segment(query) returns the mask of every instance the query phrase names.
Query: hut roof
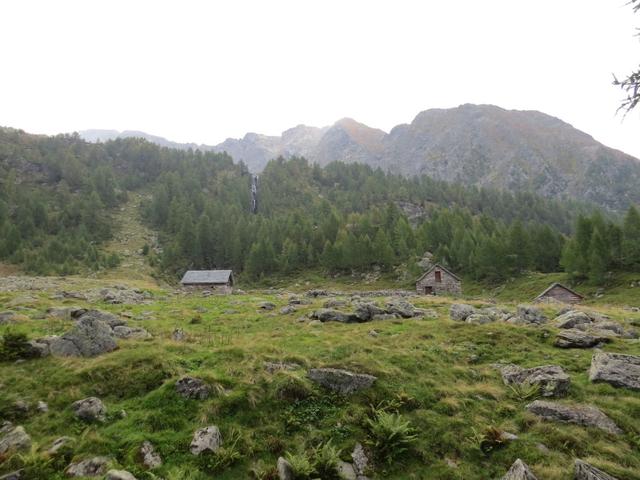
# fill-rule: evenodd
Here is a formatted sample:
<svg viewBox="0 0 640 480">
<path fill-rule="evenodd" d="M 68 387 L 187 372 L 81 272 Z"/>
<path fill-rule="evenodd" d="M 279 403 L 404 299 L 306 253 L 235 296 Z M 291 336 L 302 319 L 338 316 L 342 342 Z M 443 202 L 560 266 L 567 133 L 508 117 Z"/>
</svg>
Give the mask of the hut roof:
<svg viewBox="0 0 640 480">
<path fill-rule="evenodd" d="M 552 284 L 539 295 L 536 298 L 536 300 L 541 298 L 545 296 L 551 290 L 556 287 L 559 287 L 581 298 L 582 299 L 584 299 L 584 296 L 566 286 L 561 284 L 557 282 L 555 282 Z"/>
<path fill-rule="evenodd" d="M 421 280 L 436 268 L 443 270 L 454 278 L 459 281 L 463 281 L 458 276 L 446 268 L 441 265 L 437 263 L 436 263 L 419 277 L 416 281 L 418 282 Z"/>
<path fill-rule="evenodd" d="M 232 280 L 232 270 L 190 270 L 185 273 L 181 281 L 182 284 L 223 284 Z"/>
</svg>

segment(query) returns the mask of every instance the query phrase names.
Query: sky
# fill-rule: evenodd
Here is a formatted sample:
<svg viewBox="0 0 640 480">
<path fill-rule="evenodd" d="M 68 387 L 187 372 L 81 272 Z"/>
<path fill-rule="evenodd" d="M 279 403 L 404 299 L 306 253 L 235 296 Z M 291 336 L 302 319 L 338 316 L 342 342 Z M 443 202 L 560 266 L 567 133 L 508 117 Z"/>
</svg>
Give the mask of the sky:
<svg viewBox="0 0 640 480">
<path fill-rule="evenodd" d="M 410 122 L 422 109 L 454 107 L 466 103 L 494 104 L 504 108 L 537 110 L 556 116 L 609 145 L 640 158 L 640 110 L 624 116 L 615 113 L 623 94 L 611 84 L 614 73 L 622 77 L 640 64 L 640 38 L 635 36 L 640 19 L 623 0 L 463 0 L 451 1 L 303 0 L 129 1 L 3 0 L 0 4 L 0 125 L 49 134 L 95 128 L 140 130 L 176 141 L 216 144 L 228 137 L 242 137 L 247 131 L 276 135 L 297 124 L 324 126 L 346 116 L 387 131 L 397 124 Z"/>
</svg>

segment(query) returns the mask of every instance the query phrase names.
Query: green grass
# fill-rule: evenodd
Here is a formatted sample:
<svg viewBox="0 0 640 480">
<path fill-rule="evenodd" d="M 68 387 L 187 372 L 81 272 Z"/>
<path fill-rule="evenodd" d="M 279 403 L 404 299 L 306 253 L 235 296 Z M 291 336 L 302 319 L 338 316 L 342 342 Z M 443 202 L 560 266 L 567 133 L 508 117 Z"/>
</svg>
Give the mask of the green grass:
<svg viewBox="0 0 640 480">
<path fill-rule="evenodd" d="M 325 323 L 316 327 L 296 320 L 323 304 L 322 297 L 291 315 L 257 311 L 259 301 L 273 301 L 279 308 L 287 303 L 288 293 L 251 293 L 220 297 L 184 296 L 158 291 L 151 305 L 122 306 L 96 305 L 116 313 L 147 314 L 147 320 L 129 320 L 130 325 L 146 327 L 155 337 L 145 341 L 121 340 L 117 351 L 91 359 L 48 358 L 0 365 L 0 415 L 24 426 L 34 439 L 34 454 L 21 460 L 17 456 L 0 465 L 0 473 L 25 463 L 42 468 L 40 452 L 59 436 L 70 435 L 76 440 L 67 458 L 48 466 L 48 478 L 61 479 L 65 461 L 98 454 L 111 456 L 114 465 L 129 470 L 140 479 L 154 479 L 141 465 L 136 453 L 144 439 L 153 442 L 165 461 L 153 474 L 168 479 L 247 478 L 252 467 L 267 475 L 278 457 L 288 452 L 313 458 L 328 441 L 347 461 L 356 441 L 374 451 L 376 478 L 476 480 L 501 477 L 516 458 L 522 458 L 540 478 L 555 480 L 571 478 L 573 458 L 581 457 L 621 479 L 640 480 L 640 393 L 588 382 L 587 374 L 593 350 L 563 350 L 552 347 L 553 329 L 494 324 L 479 326 L 456 323 L 448 319 L 449 298 L 423 297 L 410 299 L 416 306 L 436 309 L 438 319 L 414 319 L 358 324 Z M 612 417 L 626 433 L 618 438 L 596 430 L 538 421 L 524 410 L 528 395 L 518 395 L 503 384 L 492 363 L 511 362 L 527 367 L 548 364 L 560 364 L 571 375 L 572 384 L 567 401 L 595 404 Z M 323 391 L 305 378 L 308 367 L 338 367 L 376 375 L 378 380 L 372 389 L 346 398 Z M 72 322 L 37 318 L 49 306 L 83 301 L 54 302 L 47 292 L 0 293 L 2 304 L 27 293 L 36 297 L 18 325 L 0 327 L 0 332 L 24 332 L 31 338 L 66 331 Z M 202 458 L 191 456 L 188 447 L 194 431 L 209 424 L 220 427 L 226 448 L 220 455 Z M 518 280 L 492 296 L 511 308 L 542 290 L 554 276 L 535 276 Z M 86 424 L 73 418 L 70 403 L 93 394 L 102 398 L 110 411 L 105 424 Z M 208 400 L 185 400 L 174 392 L 175 380 L 186 373 L 205 379 L 214 389 Z M 389 463 L 383 434 L 406 423 L 416 440 L 404 443 Z M 640 321 L 640 315 L 618 307 L 606 297 L 592 306 L 623 322 Z M 10 406 L 18 399 L 49 402 L 50 412 L 17 416 Z M 270 374 L 264 370 L 263 361 L 297 362 L 301 369 Z M 640 342 L 617 339 L 605 349 L 640 355 Z M 519 440 L 502 444 L 492 442 L 496 429 L 517 433 Z M 340 285 L 310 281 L 292 285 L 292 291 Z M 188 341 L 181 343 L 170 340 L 171 331 L 178 327 L 185 329 Z M 633 295 L 618 288 L 611 294 L 622 303 Z M 371 423 L 385 411 L 386 426 L 374 429 Z M 483 292 L 473 285 L 466 293 L 481 298 Z M 536 446 L 542 442 L 551 452 L 545 455 Z M 559 307 L 546 306 L 547 313 L 552 316 Z M 372 328 L 378 331 L 376 338 L 367 334 Z"/>
</svg>

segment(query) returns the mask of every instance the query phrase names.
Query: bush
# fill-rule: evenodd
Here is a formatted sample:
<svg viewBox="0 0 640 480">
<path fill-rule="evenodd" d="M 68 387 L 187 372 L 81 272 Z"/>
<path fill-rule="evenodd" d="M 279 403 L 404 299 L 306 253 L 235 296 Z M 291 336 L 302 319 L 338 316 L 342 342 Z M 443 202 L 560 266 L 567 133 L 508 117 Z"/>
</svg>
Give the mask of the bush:
<svg viewBox="0 0 640 480">
<path fill-rule="evenodd" d="M 308 455 L 305 451 L 301 450 L 296 453 L 287 452 L 285 456 L 286 459 L 290 464 L 293 471 L 295 480 L 307 480 L 314 472 L 314 467 Z"/>
<path fill-rule="evenodd" d="M 382 411 L 378 411 L 373 418 L 367 420 L 367 425 L 371 438 L 369 443 L 380 459 L 389 463 L 403 454 L 408 451 L 417 438 L 409 421 L 405 420 L 400 414 Z"/>
<path fill-rule="evenodd" d="M 35 356 L 34 350 L 28 342 L 27 336 L 22 333 L 15 333 L 7 332 L 3 335 L 2 344 L 0 347 L 0 359 L 7 361 L 14 361 L 18 359 L 22 359 L 31 358 Z"/>
<path fill-rule="evenodd" d="M 339 471 L 338 469 L 340 460 L 341 450 L 333 446 L 330 440 L 313 449 L 312 457 L 315 473 L 317 475 L 321 478 L 326 480 L 339 478 Z"/>
</svg>

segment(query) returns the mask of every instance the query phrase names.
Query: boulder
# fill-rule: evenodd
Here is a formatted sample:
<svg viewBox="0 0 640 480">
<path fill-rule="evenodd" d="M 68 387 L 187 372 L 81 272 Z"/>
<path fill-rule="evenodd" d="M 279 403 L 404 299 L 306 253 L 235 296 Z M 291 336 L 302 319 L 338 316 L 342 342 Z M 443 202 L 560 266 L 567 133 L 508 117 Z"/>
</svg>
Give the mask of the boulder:
<svg viewBox="0 0 640 480">
<path fill-rule="evenodd" d="M 0 480 L 21 480 L 26 477 L 23 476 L 24 470 L 18 470 L 2 475 L 0 475 Z"/>
<path fill-rule="evenodd" d="M 55 456 L 61 448 L 65 447 L 64 446 L 74 442 L 73 438 L 66 436 L 55 439 L 47 451 L 48 456 Z"/>
<path fill-rule="evenodd" d="M 499 367 L 505 385 L 535 385 L 539 386 L 541 395 L 545 397 L 558 396 L 566 394 L 570 385 L 570 378 L 560 366 L 549 365 L 536 367 L 525 369 L 515 365 L 507 365 Z"/>
<path fill-rule="evenodd" d="M 365 451 L 363 447 L 360 443 L 356 443 L 353 451 L 351 457 L 353 461 L 353 465 L 357 475 L 360 477 L 362 477 L 368 473 L 369 465 L 369 460 Z"/>
<path fill-rule="evenodd" d="M 335 321 L 345 323 L 351 323 L 360 321 L 355 315 L 342 312 L 335 310 L 327 309 L 323 309 L 325 308 L 314 311 L 311 316 L 311 317 L 318 320 L 322 322 Z"/>
<path fill-rule="evenodd" d="M 518 305 L 516 315 L 526 323 L 531 324 L 541 324 L 546 322 L 547 318 L 542 311 L 542 310 L 537 307 L 529 305 Z"/>
<path fill-rule="evenodd" d="M 517 459 L 512 465 L 508 472 L 502 478 L 502 480 L 537 480 L 537 478 L 526 464 L 521 460 Z"/>
<path fill-rule="evenodd" d="M 8 453 L 31 450 L 31 437 L 26 432 L 22 426 L 11 427 L 2 433 L 2 437 L 0 437 L 0 456 L 4 456 Z"/>
<path fill-rule="evenodd" d="M 85 314 L 70 331 L 63 335 L 57 343 L 56 347 L 50 344 L 51 354 L 65 356 L 63 352 L 77 352 L 77 356 L 75 353 L 70 353 L 71 356 L 75 356 L 92 357 L 115 350 L 117 348 L 117 344 L 112 335 L 112 330 L 110 326 L 97 318 L 89 317 Z M 73 344 L 74 348 L 68 343 Z"/>
<path fill-rule="evenodd" d="M 385 310 L 372 303 L 358 303 L 355 310 L 355 315 L 360 321 L 365 322 L 372 320 L 377 315 L 382 315 L 386 314 Z"/>
<path fill-rule="evenodd" d="M 611 476 L 600 470 L 581 460 L 577 459 L 575 461 L 575 471 L 574 476 L 575 480 L 617 480 L 616 478 Z"/>
<path fill-rule="evenodd" d="M 277 468 L 278 476 L 279 480 L 294 480 L 295 476 L 294 472 L 292 467 L 288 461 L 282 457 L 279 457 L 277 461 Z"/>
<path fill-rule="evenodd" d="M 103 480 L 137 480 L 135 476 L 133 476 L 130 472 L 122 470 L 109 470 Z"/>
<path fill-rule="evenodd" d="M 123 319 L 112 313 L 100 310 L 88 310 L 79 317 L 79 320 L 88 319 L 98 320 L 106 323 L 109 327 L 114 328 L 114 327 L 126 325 L 126 321 Z"/>
<path fill-rule="evenodd" d="M 43 358 L 49 356 L 51 352 L 48 344 L 37 340 L 31 340 L 27 342 L 30 346 L 31 356 L 35 358 Z"/>
<path fill-rule="evenodd" d="M 586 405 L 568 405 L 555 402 L 537 400 L 526 406 L 526 409 L 535 415 L 543 419 L 553 421 L 565 423 L 570 423 L 588 427 L 598 428 L 609 433 L 617 435 L 621 434 L 622 430 L 607 416 L 602 411 L 595 407 Z"/>
<path fill-rule="evenodd" d="M 86 459 L 80 462 L 70 464 L 66 470 L 66 475 L 72 477 L 95 477 L 104 475 L 107 469 L 109 459 L 105 457 L 95 457 Z"/>
<path fill-rule="evenodd" d="M 623 354 L 602 352 L 598 352 L 593 355 L 589 375 L 590 382 L 605 382 L 619 388 L 628 388 L 634 390 L 640 390 L 640 356 L 636 356 Z"/>
<path fill-rule="evenodd" d="M 149 469 L 153 469 L 158 467 L 162 465 L 162 459 L 159 453 L 155 449 L 154 445 L 148 441 L 144 441 L 140 449 L 140 455 L 143 465 Z"/>
<path fill-rule="evenodd" d="M 598 345 L 602 343 L 606 343 L 610 342 L 610 336 L 599 334 L 595 332 L 585 332 L 575 329 L 568 329 L 560 332 L 556 335 L 556 339 L 554 345 L 561 348 L 590 348 Z"/>
<path fill-rule="evenodd" d="M 377 314 L 372 317 L 373 322 L 374 321 L 378 321 L 393 320 L 400 318 L 397 314 L 390 314 L 384 313 L 382 314 Z"/>
<path fill-rule="evenodd" d="M 295 307 L 291 305 L 289 305 L 282 307 L 280 310 L 280 314 L 285 315 L 291 314 L 296 312 L 296 308 Z"/>
<path fill-rule="evenodd" d="M 357 475 L 355 471 L 354 466 L 350 463 L 343 461 L 339 461 L 337 467 L 338 473 L 338 477 L 342 480 L 357 480 Z"/>
<path fill-rule="evenodd" d="M 494 322 L 494 319 L 490 316 L 485 314 L 479 313 L 475 313 L 470 315 L 465 319 L 465 323 L 479 325 L 490 323 Z"/>
<path fill-rule="evenodd" d="M 185 340 L 186 339 L 186 335 L 183 329 L 181 328 L 177 328 L 172 332 L 171 339 L 174 341 L 180 342 Z"/>
<path fill-rule="evenodd" d="M 208 398 L 211 392 L 211 388 L 203 380 L 189 376 L 184 376 L 176 382 L 175 388 L 177 393 L 186 398 L 202 400 Z"/>
<path fill-rule="evenodd" d="M 574 328 L 578 325 L 592 324 L 592 320 L 586 313 L 579 311 L 575 310 L 571 310 L 564 313 L 555 318 L 553 322 L 557 328 L 565 329 L 569 329 Z"/>
<path fill-rule="evenodd" d="M 47 403 L 43 401 L 38 401 L 36 407 L 37 410 L 42 413 L 45 413 L 49 411 L 49 408 Z"/>
<path fill-rule="evenodd" d="M 123 325 L 121 326 L 117 326 L 113 328 L 113 334 L 117 337 L 123 339 L 145 339 L 153 337 L 147 330 L 141 327 L 131 327 Z"/>
<path fill-rule="evenodd" d="M 332 309 L 341 308 L 347 306 L 347 301 L 343 299 L 330 298 L 323 303 L 323 308 Z"/>
<path fill-rule="evenodd" d="M 331 368 L 310 369 L 308 373 L 308 378 L 314 382 L 324 387 L 341 394 L 350 394 L 359 390 L 371 387 L 377 378 L 371 375 L 354 373 L 346 370 Z"/>
<path fill-rule="evenodd" d="M 77 401 L 72 404 L 72 408 L 76 417 L 82 420 L 91 422 L 94 421 L 105 421 L 107 410 L 102 401 L 96 397 L 90 397 Z"/>
<path fill-rule="evenodd" d="M 261 310 L 270 311 L 275 309 L 276 307 L 276 305 L 274 303 L 265 301 L 258 304 L 258 308 Z"/>
<path fill-rule="evenodd" d="M 222 439 L 221 434 L 217 426 L 209 426 L 204 428 L 200 429 L 195 432 L 190 446 L 190 450 L 193 455 L 199 455 L 205 451 L 216 452 L 222 446 Z"/>
<path fill-rule="evenodd" d="M 465 321 L 468 317 L 476 312 L 475 307 L 465 304 L 452 304 L 450 308 L 450 319 L 457 321 Z"/>
<path fill-rule="evenodd" d="M 392 314 L 397 314 L 404 318 L 410 318 L 416 315 L 415 307 L 403 298 L 396 298 L 390 300 L 386 302 L 386 312 Z"/>
</svg>

